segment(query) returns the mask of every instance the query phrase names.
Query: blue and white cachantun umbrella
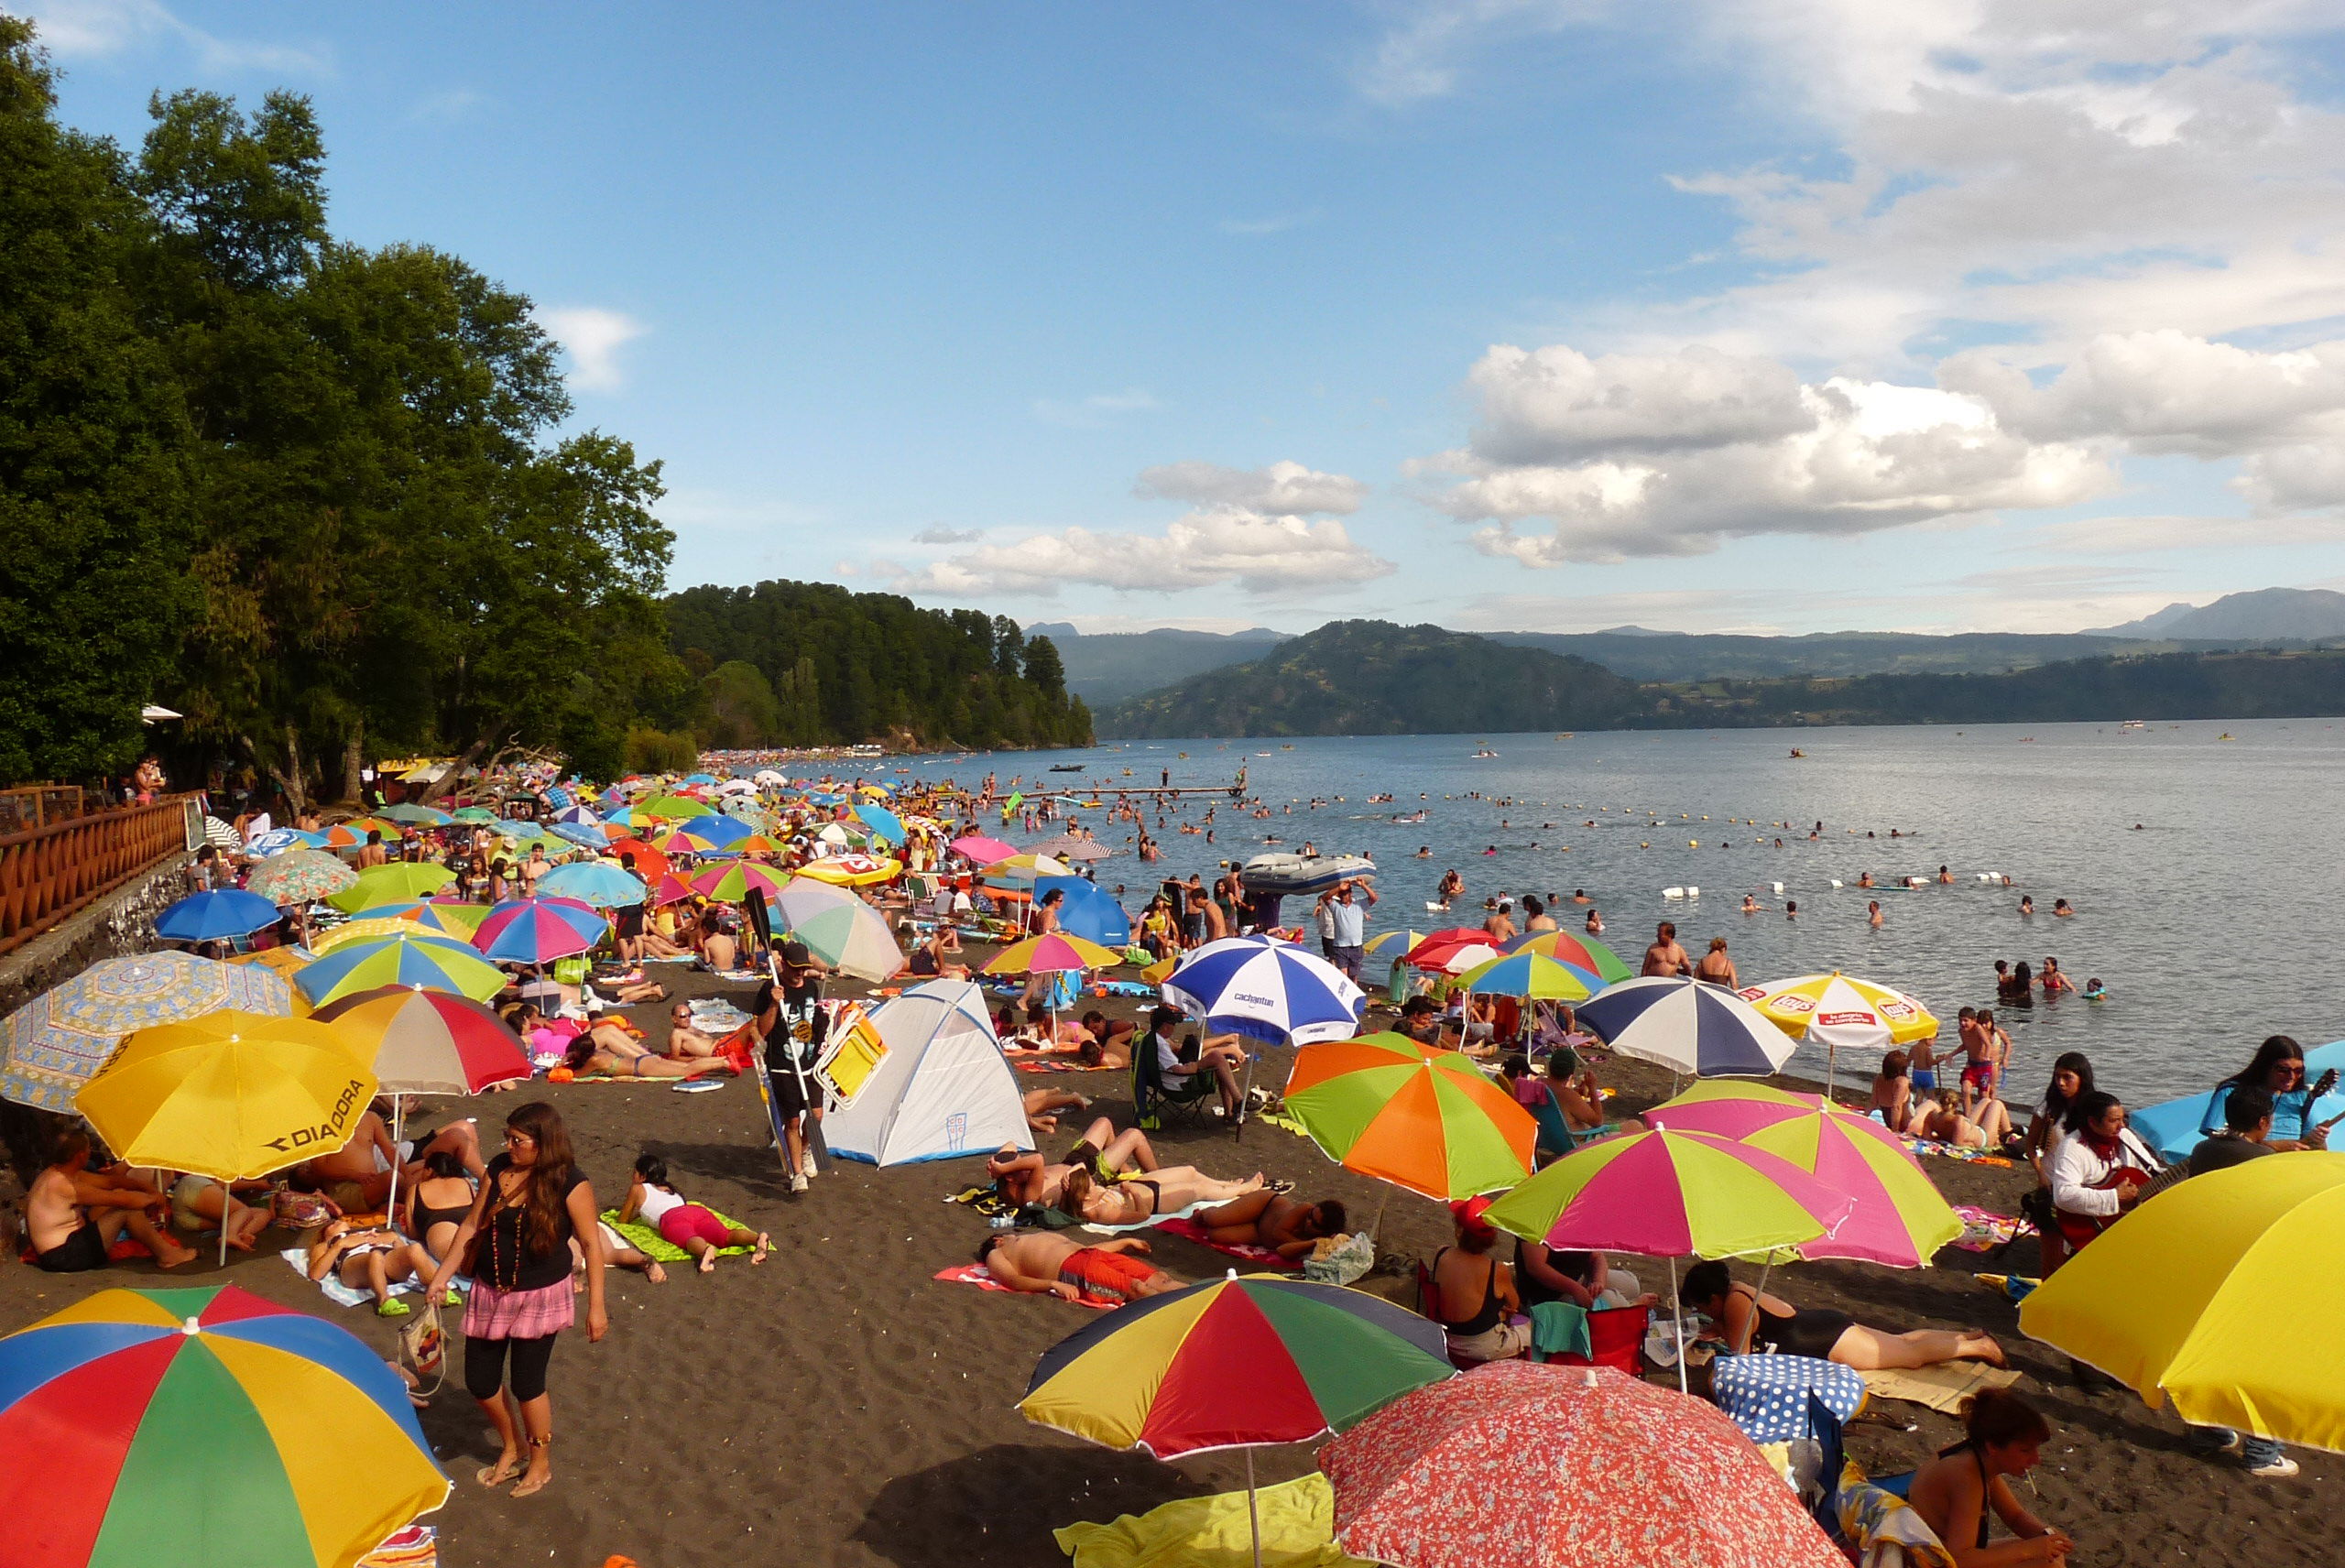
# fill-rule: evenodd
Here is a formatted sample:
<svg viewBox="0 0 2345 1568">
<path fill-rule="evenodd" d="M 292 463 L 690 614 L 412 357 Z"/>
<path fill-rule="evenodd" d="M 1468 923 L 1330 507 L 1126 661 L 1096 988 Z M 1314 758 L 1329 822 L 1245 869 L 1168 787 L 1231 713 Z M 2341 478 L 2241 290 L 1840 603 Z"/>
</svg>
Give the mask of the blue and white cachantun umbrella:
<svg viewBox="0 0 2345 1568">
<path fill-rule="evenodd" d="M 299 848 L 322 848 L 325 843 L 323 834 L 288 828 L 278 828 L 256 835 L 245 846 L 248 854 L 257 856 L 267 856 Z"/>
<path fill-rule="evenodd" d="M 1766 1075 L 1780 1071 L 1797 1043 L 1735 993 L 1721 986 L 1685 978 L 1654 976 L 1633 978 L 1614 984 L 1576 1008 L 1578 1020 L 1602 1037 L 1612 1053 L 1657 1064 L 1678 1073 L 1696 1076 Z"/>
<path fill-rule="evenodd" d="M 1189 953 L 1164 981 L 1162 990 L 1167 1001 L 1203 1019 L 1208 1029 L 1231 1031 L 1275 1043 L 1308 1044 L 1348 1039 L 1357 1034 L 1366 998 L 1362 990 L 1331 964 L 1294 945 L 1260 937 L 1235 937 L 1209 942 Z"/>
</svg>

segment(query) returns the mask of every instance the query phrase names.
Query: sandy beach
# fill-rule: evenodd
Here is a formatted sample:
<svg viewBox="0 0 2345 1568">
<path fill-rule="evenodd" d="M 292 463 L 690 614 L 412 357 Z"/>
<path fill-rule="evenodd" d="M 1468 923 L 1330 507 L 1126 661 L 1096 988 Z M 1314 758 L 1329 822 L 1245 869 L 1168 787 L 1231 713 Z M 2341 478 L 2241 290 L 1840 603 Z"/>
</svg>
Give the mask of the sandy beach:
<svg viewBox="0 0 2345 1568">
<path fill-rule="evenodd" d="M 701 1094 L 627 1083 L 536 1085 L 563 1114 L 603 1206 L 616 1205 L 638 1152 L 659 1152 L 685 1192 L 773 1235 L 775 1254 L 762 1268 L 727 1258 L 711 1278 L 672 1265 L 667 1284 L 612 1271 L 609 1334 L 600 1346 L 566 1334 L 552 1364 L 557 1481 L 539 1497 L 516 1502 L 470 1479 L 495 1449 L 456 1377 L 421 1420 L 457 1487 L 436 1519 L 449 1568 L 595 1568 L 618 1552 L 649 1568 L 747 1563 L 951 1568 L 1042 1568 L 1060 1561 L 1051 1530 L 1243 1485 L 1237 1454 L 1169 1464 L 1106 1451 L 1028 1424 L 1013 1410 L 1037 1356 L 1090 1315 L 1056 1300 L 987 1292 L 931 1278 L 970 1255 L 985 1222 L 942 1198 L 983 1175 L 976 1160 L 877 1169 L 841 1162 L 797 1199 L 790 1195 L 751 1081 Z M 2123 1391 L 2080 1392 L 2060 1358 L 2018 1336 L 2012 1308 L 1969 1274 L 2034 1270 L 2032 1239 L 2001 1260 L 1951 1247 L 1926 1271 L 1818 1263 L 1774 1272 L 1769 1286 L 1801 1305 L 1837 1306 L 1884 1329 L 1974 1324 L 1998 1334 L 2056 1428 L 2030 1505 L 2074 1535 L 2081 1564 L 2334 1564 L 2345 1460 L 2300 1449 L 2301 1477 L 2267 1482 L 2186 1454 L 2180 1422 Z M 1385 1251 L 1423 1258 L 1450 1238 L 1441 1206 L 1336 1168 L 1304 1138 L 1256 1122 L 1236 1141 L 1222 1129 L 1166 1132 L 1159 1148 L 1215 1175 L 1288 1177 L 1304 1197 L 1336 1196 L 1364 1224 L 1387 1193 Z M 209 1281 L 217 1276 L 209 1256 L 166 1277 L 139 1263 L 68 1279 L 20 1267 L 0 1270 L 0 1322 L 19 1326 L 104 1286 Z M 1953 1419 L 1903 1401 L 1876 1401 L 1849 1432 L 1850 1454 L 1878 1474 L 1903 1469 L 1959 1437 Z M 226 1278 L 274 1301 L 324 1314 L 390 1354 L 393 1327 L 363 1310 L 338 1310 L 267 1249 L 291 1242 L 272 1231 L 257 1255 L 233 1255 Z M 1935 1159 L 1925 1162 L 1950 1201 L 2010 1214 L 2031 1181 L 2021 1171 Z M 1130 1115 L 1124 1073 L 1020 1074 L 1022 1086 L 1072 1086 L 1123 1125 Z M 1623 1061 L 1600 1069 L 1629 1113 L 1668 1095 L 1667 1074 Z M 1192 1279 L 1237 1261 L 1169 1236 L 1156 1243 L 1156 1261 Z M 1313 1466 L 1310 1449 L 1260 1450 L 1260 1478 L 1283 1480 Z M 731 992 L 680 964 L 655 971 L 683 995 Z M 492 1127 L 513 1101 L 497 1095 L 462 1106 Z M 1282 1082 L 1291 1052 L 1270 1051 L 1257 1082 Z M 1377 1274 L 1362 1285 L 1407 1294 L 1399 1279 Z M 629 1015 L 656 1028 L 656 1008 Z"/>
</svg>

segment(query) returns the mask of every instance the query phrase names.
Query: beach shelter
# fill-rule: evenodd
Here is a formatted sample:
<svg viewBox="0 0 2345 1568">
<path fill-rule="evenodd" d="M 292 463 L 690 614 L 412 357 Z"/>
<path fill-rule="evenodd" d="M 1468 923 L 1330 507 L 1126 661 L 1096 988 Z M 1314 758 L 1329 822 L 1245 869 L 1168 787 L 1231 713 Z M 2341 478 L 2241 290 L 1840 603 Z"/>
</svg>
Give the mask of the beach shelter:
<svg viewBox="0 0 2345 1568">
<path fill-rule="evenodd" d="M 1055 890 L 1063 894 L 1059 914 L 1059 929 L 1109 948 L 1126 948 L 1131 943 L 1131 928 L 1126 912 L 1112 896 L 1087 878 L 1077 877 L 1051 877 L 1038 880 L 1034 895 L 1038 901 Z"/>
<path fill-rule="evenodd" d="M 992 1153 L 1006 1144 L 1026 1150 L 1033 1147 L 1015 1075 L 1001 1052 L 981 990 L 969 982 L 939 980 L 917 986 L 878 1007 L 870 1016 L 871 1035 L 858 1040 L 867 1059 L 856 1081 L 845 1081 L 834 1060 L 831 1078 L 849 1102 L 826 1115 L 822 1127 L 831 1153 L 880 1166 Z"/>
</svg>

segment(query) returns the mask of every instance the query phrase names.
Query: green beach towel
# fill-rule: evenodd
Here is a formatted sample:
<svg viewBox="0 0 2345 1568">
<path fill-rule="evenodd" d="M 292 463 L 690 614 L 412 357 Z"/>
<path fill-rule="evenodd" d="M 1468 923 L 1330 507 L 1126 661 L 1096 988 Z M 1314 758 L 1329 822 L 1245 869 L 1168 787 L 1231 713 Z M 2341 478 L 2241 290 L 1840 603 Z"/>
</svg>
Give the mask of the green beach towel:
<svg viewBox="0 0 2345 1568">
<path fill-rule="evenodd" d="M 691 1262 L 691 1255 L 663 1239 L 655 1229 L 638 1222 L 620 1223 L 617 1209 L 602 1212 L 600 1219 L 648 1258 L 662 1263 Z M 717 1248 L 718 1256 L 738 1256 L 749 1254 L 754 1248 L 742 1244 Z M 711 1210 L 720 1222 L 731 1228 L 749 1228 L 718 1211 Z"/>
</svg>

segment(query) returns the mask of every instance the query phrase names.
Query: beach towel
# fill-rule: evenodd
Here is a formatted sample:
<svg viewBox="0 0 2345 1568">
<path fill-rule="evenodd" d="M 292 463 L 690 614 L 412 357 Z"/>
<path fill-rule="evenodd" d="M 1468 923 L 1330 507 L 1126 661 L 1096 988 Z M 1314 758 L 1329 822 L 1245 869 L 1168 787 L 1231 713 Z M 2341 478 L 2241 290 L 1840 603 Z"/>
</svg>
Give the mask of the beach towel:
<svg viewBox="0 0 2345 1568">
<path fill-rule="evenodd" d="M 1532 1345 L 1540 1359 L 1565 1354 L 1574 1354 L 1585 1358 L 1592 1358 L 1593 1349 L 1587 1325 L 1587 1312 L 1573 1301 L 1554 1301 L 1532 1304 L 1530 1311 Z"/>
<path fill-rule="evenodd" d="M 2005 1388 L 2016 1383 L 2022 1375 L 2015 1369 L 1995 1367 L 1983 1362 L 1957 1361 L 1920 1368 L 1871 1370 L 1861 1373 L 1868 1395 L 1918 1403 L 1943 1413 L 1958 1414 L 1964 1399 L 1986 1388 Z"/>
<path fill-rule="evenodd" d="M 1185 1221 L 1190 1216 L 1212 1205 L 1201 1201 L 1172 1214 L 1153 1215 L 1130 1224 L 1112 1225 L 1084 1223 L 1080 1227 L 1095 1234 L 1110 1236 L 1154 1228 L 1162 1225 L 1177 1221 Z"/>
<path fill-rule="evenodd" d="M 1991 1251 L 2018 1238 L 2036 1236 L 2036 1227 L 2024 1218 L 1999 1214 L 1972 1205 L 1953 1205 L 1953 1211 L 1965 1225 L 1965 1233 L 1951 1245 L 1967 1250 L 1982 1253 Z"/>
<path fill-rule="evenodd" d="M 933 1278 L 939 1280 L 972 1285 L 985 1290 L 1004 1293 L 1019 1293 L 994 1278 L 984 1264 L 971 1263 L 951 1267 L 938 1271 Z M 1081 1299 L 1072 1304 L 1100 1310 L 1112 1310 L 1114 1303 Z M 1053 1295 L 1052 1300 L 1064 1300 Z"/>
<path fill-rule="evenodd" d="M 1107 1070 L 1103 1068 L 1089 1068 L 1070 1056 L 1038 1053 L 1014 1053 L 1005 1052 L 1013 1067 L 1020 1072 L 1033 1073 L 1061 1073 Z"/>
<path fill-rule="evenodd" d="M 1203 1226 L 1185 1215 L 1157 1220 L 1155 1227 L 1225 1254 L 1271 1268 L 1297 1272 L 1303 1269 L 1302 1261 L 1284 1258 L 1272 1248 L 1248 1244 L 1223 1244 L 1212 1240 Z"/>
<path fill-rule="evenodd" d="M 357 1561 L 354 1568 L 435 1568 L 438 1562 L 436 1527 L 423 1524 L 410 1524 L 387 1538 L 378 1546 Z"/>
<path fill-rule="evenodd" d="M 2013 1160 L 1985 1149 L 1958 1148 L 1934 1140 L 1899 1135 L 1901 1142 L 1910 1155 L 1926 1155 L 1980 1164 L 1996 1168 L 2012 1168 Z"/>
<path fill-rule="evenodd" d="M 346 1308 L 371 1303 L 374 1300 L 371 1291 L 348 1286 L 336 1276 L 331 1274 L 316 1282 L 321 1291 L 338 1305 Z M 294 1247 L 283 1250 L 278 1255 L 306 1279 L 310 1267 L 307 1247 Z M 415 1292 L 422 1289 L 420 1282 L 411 1279 L 392 1283 L 389 1293 L 393 1298 Z M 461 1291 L 469 1291 L 472 1280 L 460 1275 L 453 1278 L 452 1286 Z"/>
<path fill-rule="evenodd" d="M 670 1244 L 651 1227 L 638 1223 L 620 1224 L 617 1218 L 618 1210 L 604 1211 L 599 1217 L 632 1247 L 654 1260 L 665 1263 L 691 1261 L 691 1255 L 684 1249 Z M 749 1246 L 732 1245 L 717 1249 L 717 1256 L 742 1256 L 753 1251 Z M 750 1228 L 712 1208 L 710 1212 L 728 1228 Z"/>
<path fill-rule="evenodd" d="M 1077 1568 L 1249 1568 L 1255 1560 L 1247 1492 L 1243 1491 L 1178 1499 L 1139 1516 L 1123 1515 L 1107 1524 L 1079 1522 L 1055 1530 L 1053 1538 Z M 1370 1568 L 1369 1564 L 1344 1553 L 1333 1544 L 1334 1497 L 1326 1476 L 1314 1473 L 1285 1483 L 1260 1487 L 1253 1496 L 1261 1532 L 1261 1563 L 1268 1568 Z"/>
<path fill-rule="evenodd" d="M 1955 1561 L 1938 1538 L 1902 1497 L 1869 1482 L 1852 1463 L 1844 1470 L 1838 1491 L 1838 1519 L 1843 1534 L 1859 1551 L 1861 1568 L 1884 1568 L 1892 1563 L 1909 1568 L 1955 1568 Z"/>
</svg>

